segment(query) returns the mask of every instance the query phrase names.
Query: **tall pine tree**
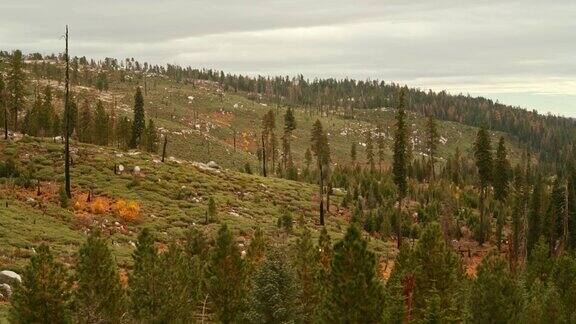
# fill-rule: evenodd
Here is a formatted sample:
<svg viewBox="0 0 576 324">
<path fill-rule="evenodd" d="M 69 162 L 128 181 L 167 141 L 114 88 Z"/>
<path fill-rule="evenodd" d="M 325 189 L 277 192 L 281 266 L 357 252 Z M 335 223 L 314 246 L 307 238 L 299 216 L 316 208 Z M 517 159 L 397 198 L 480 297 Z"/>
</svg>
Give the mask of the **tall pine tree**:
<svg viewBox="0 0 576 324">
<path fill-rule="evenodd" d="M 140 86 L 139 88 L 138 86 L 134 97 L 134 106 L 133 113 L 134 117 L 132 123 L 132 130 L 130 142 L 130 148 L 134 149 L 139 147 L 145 128 L 145 118 L 144 101 Z"/>
</svg>

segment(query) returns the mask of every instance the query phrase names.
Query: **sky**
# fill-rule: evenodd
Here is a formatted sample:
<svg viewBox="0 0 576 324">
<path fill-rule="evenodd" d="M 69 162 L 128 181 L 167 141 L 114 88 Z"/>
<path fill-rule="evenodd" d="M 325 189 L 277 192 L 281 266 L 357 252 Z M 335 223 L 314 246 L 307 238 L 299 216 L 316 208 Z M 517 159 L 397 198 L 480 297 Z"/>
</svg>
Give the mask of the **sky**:
<svg viewBox="0 0 576 324">
<path fill-rule="evenodd" d="M 57 53 L 62 51 L 64 26 L 70 25 L 70 55 L 94 58 L 114 57 L 121 59 L 129 57 L 155 64 L 176 64 L 219 69 L 228 72 L 255 75 L 303 75 L 308 78 L 321 77 L 376 79 L 403 84 L 423 89 L 488 97 L 503 103 L 551 114 L 576 117 L 576 1 L 494 0 L 368 0 L 364 1 L 320 0 L 291 0 L 273 1 L 251 0 L 178 0 L 174 1 L 128 0 L 1 0 L 0 5 L 0 50 L 20 49 L 26 52 Z"/>
</svg>

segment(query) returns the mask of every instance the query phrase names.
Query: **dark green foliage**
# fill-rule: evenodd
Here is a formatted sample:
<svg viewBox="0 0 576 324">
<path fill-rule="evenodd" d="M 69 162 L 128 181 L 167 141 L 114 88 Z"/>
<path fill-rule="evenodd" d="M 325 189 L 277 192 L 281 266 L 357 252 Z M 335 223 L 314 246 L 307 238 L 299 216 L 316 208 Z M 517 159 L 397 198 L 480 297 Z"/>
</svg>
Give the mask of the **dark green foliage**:
<svg viewBox="0 0 576 324">
<path fill-rule="evenodd" d="M 24 108 L 26 91 L 25 87 L 26 85 L 26 75 L 24 72 L 24 62 L 22 52 L 19 50 L 15 50 L 11 55 L 6 82 L 6 87 L 9 94 L 8 99 L 8 104 L 11 115 L 13 130 L 19 130 L 18 121 L 18 113 Z"/>
<path fill-rule="evenodd" d="M 120 118 L 118 122 L 116 124 L 116 129 L 115 131 L 116 137 L 119 147 L 123 148 L 127 148 L 130 142 L 131 138 L 131 123 L 129 119 L 125 116 Z"/>
<path fill-rule="evenodd" d="M 245 316 L 250 323 L 296 323 L 300 322 L 301 314 L 298 297 L 298 288 L 293 270 L 283 254 L 279 250 L 269 254 L 262 265 L 254 275 L 253 285 L 249 300 L 248 311 Z"/>
<path fill-rule="evenodd" d="M 307 323 L 312 322 L 316 317 L 318 313 L 318 308 L 321 302 L 320 295 L 321 285 L 325 283 L 319 279 L 320 271 L 320 262 L 319 258 L 320 254 L 317 247 L 312 240 L 311 233 L 306 228 L 298 238 L 294 246 L 294 255 L 292 259 L 297 279 L 300 286 L 299 299 L 301 303 L 302 315 L 302 320 Z"/>
<path fill-rule="evenodd" d="M 373 140 L 371 131 L 368 131 L 366 137 L 366 158 L 369 168 L 370 171 L 374 171 L 375 169 L 374 154 Z"/>
<path fill-rule="evenodd" d="M 236 243 L 234 242 L 232 233 L 224 223 L 219 229 L 214 247 L 210 254 L 209 262 L 207 270 L 207 291 L 211 302 L 214 306 L 215 315 L 220 322 L 225 323 L 232 323 L 238 321 L 245 307 L 246 285 L 246 267 L 245 263 L 241 258 L 240 252 Z"/>
<path fill-rule="evenodd" d="M 105 110 L 101 101 L 99 100 L 97 103 L 95 112 L 94 123 L 94 132 L 93 130 L 94 137 L 94 143 L 98 145 L 108 145 L 109 141 L 109 132 L 110 134 L 109 125 L 109 117 Z"/>
<path fill-rule="evenodd" d="M 142 137 L 142 145 L 145 151 L 147 152 L 156 153 L 158 149 L 158 137 L 156 128 L 152 119 L 149 119 L 149 120 L 144 133 Z"/>
<path fill-rule="evenodd" d="M 493 165 L 491 147 L 489 134 L 485 127 L 482 127 L 478 132 L 476 141 L 474 145 L 474 155 L 476 159 L 476 165 L 478 169 L 479 178 L 480 182 L 480 186 L 483 192 L 483 196 L 486 189 L 492 180 L 492 175 Z"/>
<path fill-rule="evenodd" d="M 428 118 L 426 126 L 426 143 L 427 151 L 429 162 L 428 161 L 429 168 L 428 173 L 429 177 L 434 178 L 434 169 L 435 159 L 437 155 L 437 151 L 438 147 L 439 137 L 436 120 L 432 114 Z"/>
<path fill-rule="evenodd" d="M 352 166 L 354 166 L 356 164 L 357 154 L 356 146 L 356 142 L 352 142 L 351 146 L 350 157 L 352 162 Z"/>
<path fill-rule="evenodd" d="M 160 296 L 161 290 L 159 286 L 158 265 L 158 257 L 156 249 L 154 245 L 155 241 L 149 229 L 145 228 L 138 234 L 138 240 L 136 244 L 136 250 L 133 252 L 134 266 L 133 270 L 129 277 L 129 292 L 132 314 L 136 320 L 148 320 L 156 318 L 159 312 L 161 299 Z"/>
<path fill-rule="evenodd" d="M 325 315 L 328 322 L 356 323 L 378 323 L 382 321 L 382 312 L 383 290 L 380 282 L 376 274 L 376 262 L 374 254 L 367 249 L 367 243 L 357 226 L 353 225 L 347 231 L 345 237 L 334 246 L 330 280 L 330 291 L 326 306 L 327 310 Z"/>
<path fill-rule="evenodd" d="M 264 235 L 264 232 L 259 226 L 255 231 L 246 252 L 246 262 L 248 266 L 248 272 L 251 273 L 257 268 L 264 259 L 266 252 L 267 244 L 267 240 Z"/>
<path fill-rule="evenodd" d="M 409 136 L 406 121 L 405 105 L 406 105 L 405 90 L 400 90 L 399 98 L 396 116 L 396 127 L 394 139 L 393 154 L 393 169 L 394 183 L 397 185 L 399 200 L 401 200 L 407 195 L 407 167 L 409 163 L 408 159 L 408 142 Z"/>
<path fill-rule="evenodd" d="M 63 265 L 55 260 L 47 245 L 43 244 L 37 248 L 36 254 L 33 254 L 29 263 L 24 270 L 22 277 L 22 284 L 16 286 L 11 302 L 10 318 L 12 323 L 67 323 L 71 322 L 69 309 L 71 286 L 69 278 Z"/>
<path fill-rule="evenodd" d="M 69 120 L 68 136 L 72 136 L 72 135 L 76 129 L 77 125 L 78 115 L 78 109 L 76 104 L 72 97 L 69 101 L 68 105 L 68 109 L 65 109 L 63 115 L 62 121 L 62 125 L 60 128 L 62 129 L 62 133 L 65 133 L 65 124 L 67 117 Z"/>
<path fill-rule="evenodd" d="M 515 323 L 519 321 L 521 312 L 523 305 L 523 296 L 519 286 L 507 269 L 508 266 L 505 260 L 495 254 L 490 254 L 484 258 L 478 269 L 477 277 L 472 284 L 468 301 L 468 311 L 470 315 L 469 323 Z"/>
<path fill-rule="evenodd" d="M 91 143 L 93 138 L 94 123 L 90 105 L 90 104 L 87 98 L 82 105 L 78 121 L 77 133 L 78 139 L 81 142 L 87 143 Z"/>
<path fill-rule="evenodd" d="M 145 120 L 144 101 L 142 93 L 140 87 L 137 87 L 134 99 L 133 119 L 131 131 L 130 148 L 136 148 L 140 145 L 145 128 Z"/>
<path fill-rule="evenodd" d="M 543 188 L 543 184 L 540 176 L 536 181 L 533 189 L 530 201 L 530 208 L 528 214 L 527 227 L 528 225 L 527 234 L 527 251 L 528 257 L 530 257 L 533 249 L 542 233 L 543 211 L 544 205 Z"/>
<path fill-rule="evenodd" d="M 509 163 L 507 159 L 507 150 L 506 150 L 504 137 L 501 137 L 498 146 L 496 154 L 496 158 L 494 164 L 494 171 L 493 178 L 494 192 L 495 198 L 501 201 L 505 201 L 508 193 L 508 186 L 509 180 L 508 176 L 510 171 L 510 167 Z"/>
<path fill-rule="evenodd" d="M 278 219 L 277 224 L 278 228 L 279 228 L 289 233 L 292 231 L 294 222 L 293 218 L 290 212 L 286 210 L 284 210 L 282 214 Z"/>
<path fill-rule="evenodd" d="M 84 245 L 80 247 L 76 270 L 77 278 L 77 289 L 75 290 L 76 318 L 76 322 L 91 323 L 99 323 L 103 322 L 112 323 L 119 323 L 125 315 L 126 311 L 126 305 L 125 292 L 121 283 L 117 265 L 108 246 L 107 240 L 104 238 L 99 230 L 93 230 Z"/>
</svg>

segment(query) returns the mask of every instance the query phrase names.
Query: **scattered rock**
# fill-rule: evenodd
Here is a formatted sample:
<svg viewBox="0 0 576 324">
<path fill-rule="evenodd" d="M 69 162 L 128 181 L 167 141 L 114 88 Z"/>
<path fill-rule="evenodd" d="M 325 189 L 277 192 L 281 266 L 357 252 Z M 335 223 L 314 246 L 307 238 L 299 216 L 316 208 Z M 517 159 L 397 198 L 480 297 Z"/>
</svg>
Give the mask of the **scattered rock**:
<svg viewBox="0 0 576 324">
<path fill-rule="evenodd" d="M 0 272 L 0 283 L 13 284 L 22 282 L 21 276 L 15 272 L 7 270 L 5 270 Z"/>
<path fill-rule="evenodd" d="M 121 164 L 120 164 L 116 166 L 116 172 L 117 174 L 121 174 L 123 173 L 125 169 L 123 165 Z"/>
<path fill-rule="evenodd" d="M 5 283 L 1 284 L 0 285 L 0 294 L 4 297 L 9 299 L 12 295 L 12 290 L 11 286 Z"/>
<path fill-rule="evenodd" d="M 208 167 L 215 169 L 219 169 L 221 167 L 214 161 L 209 161 L 207 164 Z"/>
<path fill-rule="evenodd" d="M 141 171 L 140 167 L 139 166 L 135 166 L 133 169 L 133 173 L 135 174 L 139 174 Z"/>
<path fill-rule="evenodd" d="M 236 212 L 232 211 L 228 213 L 231 214 L 229 215 L 236 217 L 240 217 L 240 215 Z"/>
</svg>

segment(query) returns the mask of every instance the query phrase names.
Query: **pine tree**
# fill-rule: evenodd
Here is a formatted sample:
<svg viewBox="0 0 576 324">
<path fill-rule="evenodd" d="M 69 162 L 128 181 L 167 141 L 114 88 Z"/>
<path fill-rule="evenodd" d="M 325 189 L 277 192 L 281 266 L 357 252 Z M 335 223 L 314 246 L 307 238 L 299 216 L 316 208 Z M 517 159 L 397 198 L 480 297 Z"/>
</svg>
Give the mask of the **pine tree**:
<svg viewBox="0 0 576 324">
<path fill-rule="evenodd" d="M 158 306 L 158 312 L 153 322 L 158 323 L 189 323 L 194 322 L 194 317 L 196 309 L 200 296 L 200 291 L 202 279 L 200 269 L 196 263 L 191 263 L 184 251 L 175 243 L 171 243 L 167 251 L 161 254 L 158 259 L 158 271 L 157 286 L 159 299 Z"/>
<path fill-rule="evenodd" d="M 134 97 L 134 110 L 133 108 L 134 118 L 132 124 L 132 130 L 130 142 L 130 148 L 134 149 L 137 148 L 140 144 L 145 127 L 145 118 L 144 101 L 140 86 L 139 88 L 138 86 Z"/>
<path fill-rule="evenodd" d="M 15 50 L 12 54 L 8 71 L 6 84 L 9 95 L 9 99 L 8 103 L 12 119 L 12 126 L 15 131 L 19 129 L 18 124 L 18 113 L 24 108 L 26 91 L 25 89 L 26 83 L 26 77 L 24 71 L 24 62 L 22 52 L 19 50 Z"/>
<path fill-rule="evenodd" d="M 330 161 L 330 150 L 326 133 L 323 129 L 321 122 L 317 119 L 312 128 L 311 137 L 311 151 L 316 156 L 319 179 L 319 197 L 320 203 L 319 207 L 320 215 L 320 225 L 324 226 L 324 181 L 327 175 Z"/>
<path fill-rule="evenodd" d="M 293 162 L 291 152 L 291 139 L 292 133 L 296 128 L 296 122 L 294 114 L 291 107 L 289 106 L 286 111 L 284 118 L 284 125 L 283 148 L 283 166 L 285 170 L 287 170 L 292 167 Z"/>
<path fill-rule="evenodd" d="M 533 249 L 538 241 L 541 234 L 542 236 L 543 208 L 544 208 L 543 185 L 542 180 L 539 176 L 534 185 L 530 201 L 530 208 L 528 214 L 527 227 L 527 254 L 530 258 Z"/>
<path fill-rule="evenodd" d="M 156 153 L 158 149 L 158 137 L 157 133 L 156 128 L 152 119 L 149 119 L 145 132 L 142 139 L 142 144 L 144 147 L 145 151 L 153 153 Z"/>
<path fill-rule="evenodd" d="M 320 265 L 319 252 L 312 239 L 309 229 L 305 229 L 296 241 L 293 261 L 297 279 L 300 286 L 299 298 L 303 314 L 302 322 L 311 323 L 316 319 L 317 310 L 320 305 L 320 283 L 318 279 L 320 272 Z"/>
<path fill-rule="evenodd" d="M 129 293 L 132 313 L 134 318 L 141 321 L 152 320 L 157 317 L 159 312 L 161 299 L 160 295 L 161 291 L 159 285 L 158 264 L 159 264 L 157 252 L 154 244 L 155 240 L 149 229 L 145 228 L 139 233 L 135 251 L 132 255 L 134 262 L 134 267 L 129 279 Z"/>
<path fill-rule="evenodd" d="M 396 184 L 398 191 L 398 200 L 400 206 L 407 193 L 407 180 L 408 152 L 408 137 L 406 121 L 405 104 L 405 91 L 404 89 L 400 91 L 399 98 L 398 107 L 396 115 L 396 130 L 394 139 L 393 156 L 393 169 L 394 183 Z"/>
<path fill-rule="evenodd" d="M 78 121 L 77 133 L 78 139 L 81 142 L 88 143 L 92 143 L 92 130 L 94 129 L 94 125 L 91 110 L 90 104 L 88 100 L 89 99 L 85 99 L 81 109 Z"/>
<path fill-rule="evenodd" d="M 482 244 L 485 240 L 488 234 L 485 229 L 488 221 L 485 217 L 485 201 L 488 187 L 492 181 L 493 167 L 491 147 L 489 135 L 485 127 L 481 127 L 478 132 L 476 141 L 474 145 L 474 153 L 476 160 L 476 165 L 478 170 L 480 185 L 480 217 L 479 222 L 480 230 L 477 234 L 477 240 Z"/>
<path fill-rule="evenodd" d="M 126 148 L 129 146 L 131 138 L 131 133 L 130 131 L 131 127 L 131 123 L 129 119 L 125 116 L 122 116 L 116 126 L 116 139 L 118 143 L 118 146 L 122 148 Z"/>
<path fill-rule="evenodd" d="M 244 308 L 246 292 L 246 274 L 245 270 L 246 266 L 242 259 L 236 243 L 234 242 L 232 234 L 225 224 L 220 227 L 218 232 L 215 244 L 210 256 L 207 271 L 208 293 L 218 320 L 223 323 L 232 323 L 239 320 Z"/>
<path fill-rule="evenodd" d="M 248 273 L 252 273 L 261 263 L 264 259 L 266 252 L 267 241 L 265 237 L 264 232 L 259 226 L 255 231 L 253 236 L 247 249 L 246 258 Z"/>
<path fill-rule="evenodd" d="M 476 278 L 472 284 L 471 291 L 468 300 L 468 311 L 471 317 L 467 320 L 471 323 L 512 323 L 519 322 L 523 300 L 522 292 L 512 276 L 507 269 L 506 261 L 494 254 L 490 254 L 483 259 L 478 269 Z"/>
<path fill-rule="evenodd" d="M 507 150 L 506 150 L 504 137 L 501 137 L 498 146 L 496 154 L 496 158 L 494 164 L 494 173 L 493 177 L 494 191 L 495 198 L 501 201 L 505 201 L 508 194 L 508 186 L 509 180 L 508 176 L 510 167 L 509 163 L 507 159 Z"/>
<path fill-rule="evenodd" d="M 74 100 L 70 99 L 68 105 L 68 109 L 65 109 L 63 113 L 62 122 L 64 124 L 67 118 L 68 118 L 69 122 L 68 135 L 69 136 L 71 137 L 76 129 L 78 117 L 78 109 L 76 104 Z M 65 136 L 65 128 L 61 126 L 62 130 L 62 132 Z M 66 116 L 69 114 L 69 117 Z"/>
<path fill-rule="evenodd" d="M 109 117 L 105 110 L 101 101 L 99 100 L 97 103 L 95 112 L 94 121 L 94 128 L 93 132 L 94 136 L 94 143 L 98 145 L 102 145 L 103 146 L 108 145 L 109 141 Z"/>
<path fill-rule="evenodd" d="M 271 252 L 256 273 L 253 282 L 253 288 L 250 294 L 248 309 L 246 319 L 251 323 L 297 323 L 301 321 L 301 314 L 300 305 L 298 299 L 298 287 L 296 283 L 294 272 L 285 258 L 279 251 Z"/>
<path fill-rule="evenodd" d="M 430 178 L 433 179 L 435 178 L 435 173 L 434 169 L 435 161 L 437 153 L 439 138 L 436 121 L 433 115 L 429 115 L 426 126 L 427 130 L 426 144 L 429 161 L 429 168 L 428 173 Z"/>
<path fill-rule="evenodd" d="M 39 136 L 51 136 L 59 134 L 53 132 L 54 128 L 54 119 L 55 113 L 54 109 L 52 105 L 52 94 L 50 86 L 46 86 L 44 90 L 42 106 L 39 117 Z"/>
<path fill-rule="evenodd" d="M 360 230 L 354 224 L 348 228 L 344 239 L 335 244 L 331 270 L 331 283 L 329 296 L 327 301 L 326 322 L 353 323 L 378 323 L 382 321 L 382 312 L 383 290 L 376 274 L 376 260 L 374 255 L 367 247 L 367 242 L 362 236 Z"/>
<path fill-rule="evenodd" d="M 121 321 L 125 314 L 126 304 L 125 292 L 121 284 L 118 268 L 107 242 L 99 230 L 93 230 L 86 242 L 79 250 L 78 264 L 76 268 L 77 278 L 77 288 L 75 292 L 75 299 L 77 306 L 76 321 L 86 323 L 100 323 L 104 322 L 113 323 L 117 323 Z"/>
<path fill-rule="evenodd" d="M 31 256 L 30 261 L 24 270 L 22 277 L 22 284 L 16 286 L 11 301 L 10 318 L 12 323 L 70 323 L 70 297 L 71 285 L 65 269 L 63 265 L 55 260 L 47 245 L 44 244 L 37 248 L 36 253 Z"/>
<path fill-rule="evenodd" d="M 373 145 L 372 132 L 368 130 L 366 137 L 366 157 L 367 163 L 369 166 L 370 171 L 373 172 L 375 169 L 374 154 Z"/>
</svg>

